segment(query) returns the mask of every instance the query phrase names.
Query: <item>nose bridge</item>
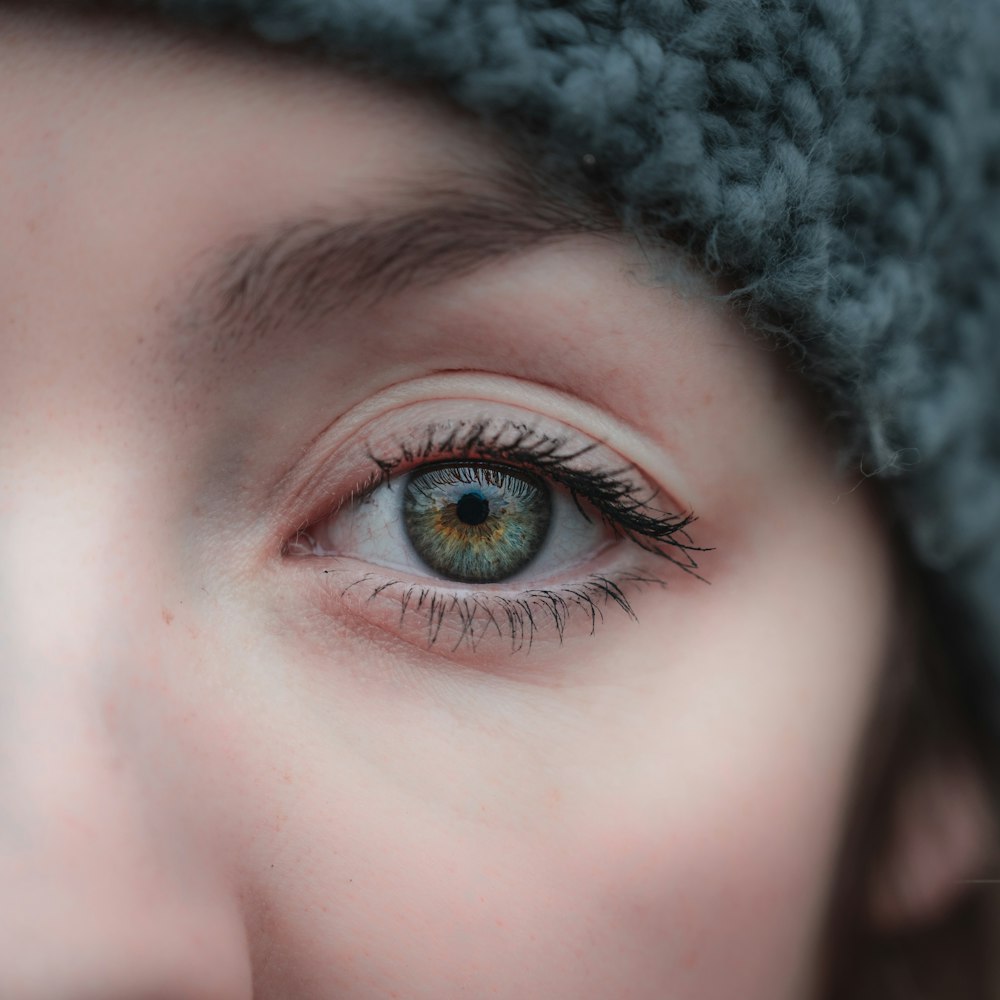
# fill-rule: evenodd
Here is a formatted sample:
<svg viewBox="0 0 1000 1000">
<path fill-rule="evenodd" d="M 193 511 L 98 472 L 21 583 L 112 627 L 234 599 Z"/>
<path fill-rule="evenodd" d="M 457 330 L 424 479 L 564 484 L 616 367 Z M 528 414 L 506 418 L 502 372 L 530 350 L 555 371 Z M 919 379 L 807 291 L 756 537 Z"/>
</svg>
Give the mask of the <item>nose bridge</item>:
<svg viewBox="0 0 1000 1000">
<path fill-rule="evenodd" d="M 68 699 L 82 697 L 100 680 L 100 674 L 128 661 L 136 636 L 132 625 L 144 600 L 138 575 L 130 573 L 118 527 L 122 522 L 121 505 L 128 502 L 127 473 L 121 464 L 94 452 L 80 461 L 71 443 L 50 449 L 40 447 L 28 454 L 6 449 L 0 517 L 0 706 L 0 721 L 10 722 L 10 707 L 43 701 L 50 712 Z M 0 759 L 10 728 L 5 725 L 0 726 Z"/>
<path fill-rule="evenodd" d="M 59 433 L 26 449 L 4 448 L 0 514 L 0 997 L 46 1000 L 156 996 L 168 1000 L 234 999 L 251 996 L 244 932 L 231 893 L 212 882 L 210 859 L 186 824 L 188 815 L 159 769 L 169 751 L 167 726 L 157 706 L 156 676 L 165 663 L 151 624 L 159 618 L 155 530 L 141 531 L 125 514 L 145 493 L 129 463 L 100 448 L 76 449 Z M 172 781 L 185 772 L 170 759 Z"/>
<path fill-rule="evenodd" d="M 143 779 L 134 769 L 152 757 L 136 753 L 137 728 L 127 717 L 136 695 L 158 671 L 160 657 L 150 625 L 156 583 L 155 543 L 147 537 L 130 537 L 126 509 L 139 503 L 143 488 L 135 486 L 136 472 L 110 448 L 83 446 L 68 436 L 66 427 L 54 427 L 49 434 L 29 437 L 30 447 L 3 449 L 5 471 L 0 504 L 0 781 L 5 792 L 0 801 L 0 847 L 19 830 L 37 845 L 51 837 L 50 848 L 58 851 L 58 834 L 78 817 L 104 817 L 109 828 L 101 843 L 114 841 L 113 829 L 125 830 L 123 804 Z M 78 831 L 80 843 L 85 837 L 85 824 Z"/>
<path fill-rule="evenodd" d="M 142 786 L 143 777 L 118 755 L 107 730 L 84 732 L 83 713 L 38 713 L 27 716 L 25 729 L 35 736 L 19 752 L 2 785 L 10 795 L 0 835 L 0 996 L 31 1000 L 127 1000 L 146 996 L 172 1000 L 248 1000 L 252 993 L 245 933 L 234 895 L 210 870 L 204 858 L 194 857 L 180 827 L 151 806 Z"/>
</svg>

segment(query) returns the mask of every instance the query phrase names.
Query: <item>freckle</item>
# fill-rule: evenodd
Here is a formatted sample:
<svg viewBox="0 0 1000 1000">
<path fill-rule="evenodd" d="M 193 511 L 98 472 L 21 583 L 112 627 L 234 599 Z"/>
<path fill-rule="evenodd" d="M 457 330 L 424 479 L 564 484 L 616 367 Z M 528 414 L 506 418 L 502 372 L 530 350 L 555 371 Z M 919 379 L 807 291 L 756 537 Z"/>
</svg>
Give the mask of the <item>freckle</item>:
<svg viewBox="0 0 1000 1000">
<path fill-rule="evenodd" d="M 714 394 L 710 391 L 706 391 L 703 396 L 703 404 L 707 406 L 712 404 L 714 401 Z"/>
<path fill-rule="evenodd" d="M 699 964 L 699 951 L 697 947 L 690 947 L 683 953 L 681 960 L 683 967 L 687 969 L 692 969 Z"/>
<path fill-rule="evenodd" d="M 170 610 L 165 607 L 163 607 L 161 611 L 161 616 L 165 625 L 170 626 L 175 617 L 175 615 Z"/>
</svg>

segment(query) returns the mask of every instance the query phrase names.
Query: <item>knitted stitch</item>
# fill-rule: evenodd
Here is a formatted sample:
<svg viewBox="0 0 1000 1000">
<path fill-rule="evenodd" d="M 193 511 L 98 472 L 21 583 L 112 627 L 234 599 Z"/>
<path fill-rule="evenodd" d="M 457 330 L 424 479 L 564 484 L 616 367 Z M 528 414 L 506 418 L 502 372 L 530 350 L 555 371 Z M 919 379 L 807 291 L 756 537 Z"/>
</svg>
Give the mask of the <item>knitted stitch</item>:
<svg viewBox="0 0 1000 1000">
<path fill-rule="evenodd" d="M 598 186 L 629 228 L 664 234 L 686 246 L 709 272 L 736 281 L 735 298 L 758 326 L 795 348 L 804 376 L 825 393 L 855 464 L 882 478 L 921 564 L 942 575 L 942 597 L 962 613 L 951 637 L 962 651 L 973 693 L 1000 730 L 1000 233 L 1000 0 L 340 0 L 131 0 L 189 20 L 243 26 L 275 44 L 313 40 L 334 58 L 360 61 L 397 78 L 434 80 L 454 101 L 527 137 L 547 165 Z"/>
</svg>

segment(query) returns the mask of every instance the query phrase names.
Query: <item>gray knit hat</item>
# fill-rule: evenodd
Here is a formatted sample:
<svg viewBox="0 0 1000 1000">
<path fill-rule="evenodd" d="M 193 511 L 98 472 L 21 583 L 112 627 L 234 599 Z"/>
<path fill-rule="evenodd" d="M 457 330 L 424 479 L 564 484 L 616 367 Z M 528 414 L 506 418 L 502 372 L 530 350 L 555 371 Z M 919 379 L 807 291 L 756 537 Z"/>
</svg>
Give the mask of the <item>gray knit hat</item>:
<svg viewBox="0 0 1000 1000">
<path fill-rule="evenodd" d="M 686 247 L 710 273 L 726 277 L 753 323 L 793 348 L 804 375 L 825 397 L 856 469 L 880 477 L 919 563 L 928 570 L 968 696 L 1000 734 L 1000 57 L 1000 0 L 339 0 L 130 0 L 188 20 L 241 27 L 277 44 L 311 41 L 331 56 L 365 64 L 398 78 L 431 80 L 462 106 L 504 125 L 532 146 L 548 165 L 593 187 L 614 206 L 626 227 L 663 234 Z"/>
</svg>

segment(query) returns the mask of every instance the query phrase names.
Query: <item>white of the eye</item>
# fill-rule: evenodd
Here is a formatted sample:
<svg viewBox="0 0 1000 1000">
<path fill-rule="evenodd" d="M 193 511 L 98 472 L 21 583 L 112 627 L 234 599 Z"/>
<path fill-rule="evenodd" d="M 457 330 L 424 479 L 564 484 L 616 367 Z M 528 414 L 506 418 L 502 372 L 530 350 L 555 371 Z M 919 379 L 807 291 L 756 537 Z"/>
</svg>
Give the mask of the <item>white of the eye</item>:
<svg viewBox="0 0 1000 1000">
<path fill-rule="evenodd" d="M 403 503 L 405 481 L 402 477 L 377 488 L 357 505 L 346 507 L 314 531 L 313 536 L 319 554 L 351 556 L 379 566 L 433 579 L 440 579 L 417 555 L 408 537 L 404 522 Z M 590 520 L 584 517 L 570 495 L 553 486 L 551 519 L 545 539 L 537 555 L 522 571 L 502 582 L 543 579 L 585 561 L 598 551 L 607 540 L 607 530 L 596 516 Z"/>
</svg>

